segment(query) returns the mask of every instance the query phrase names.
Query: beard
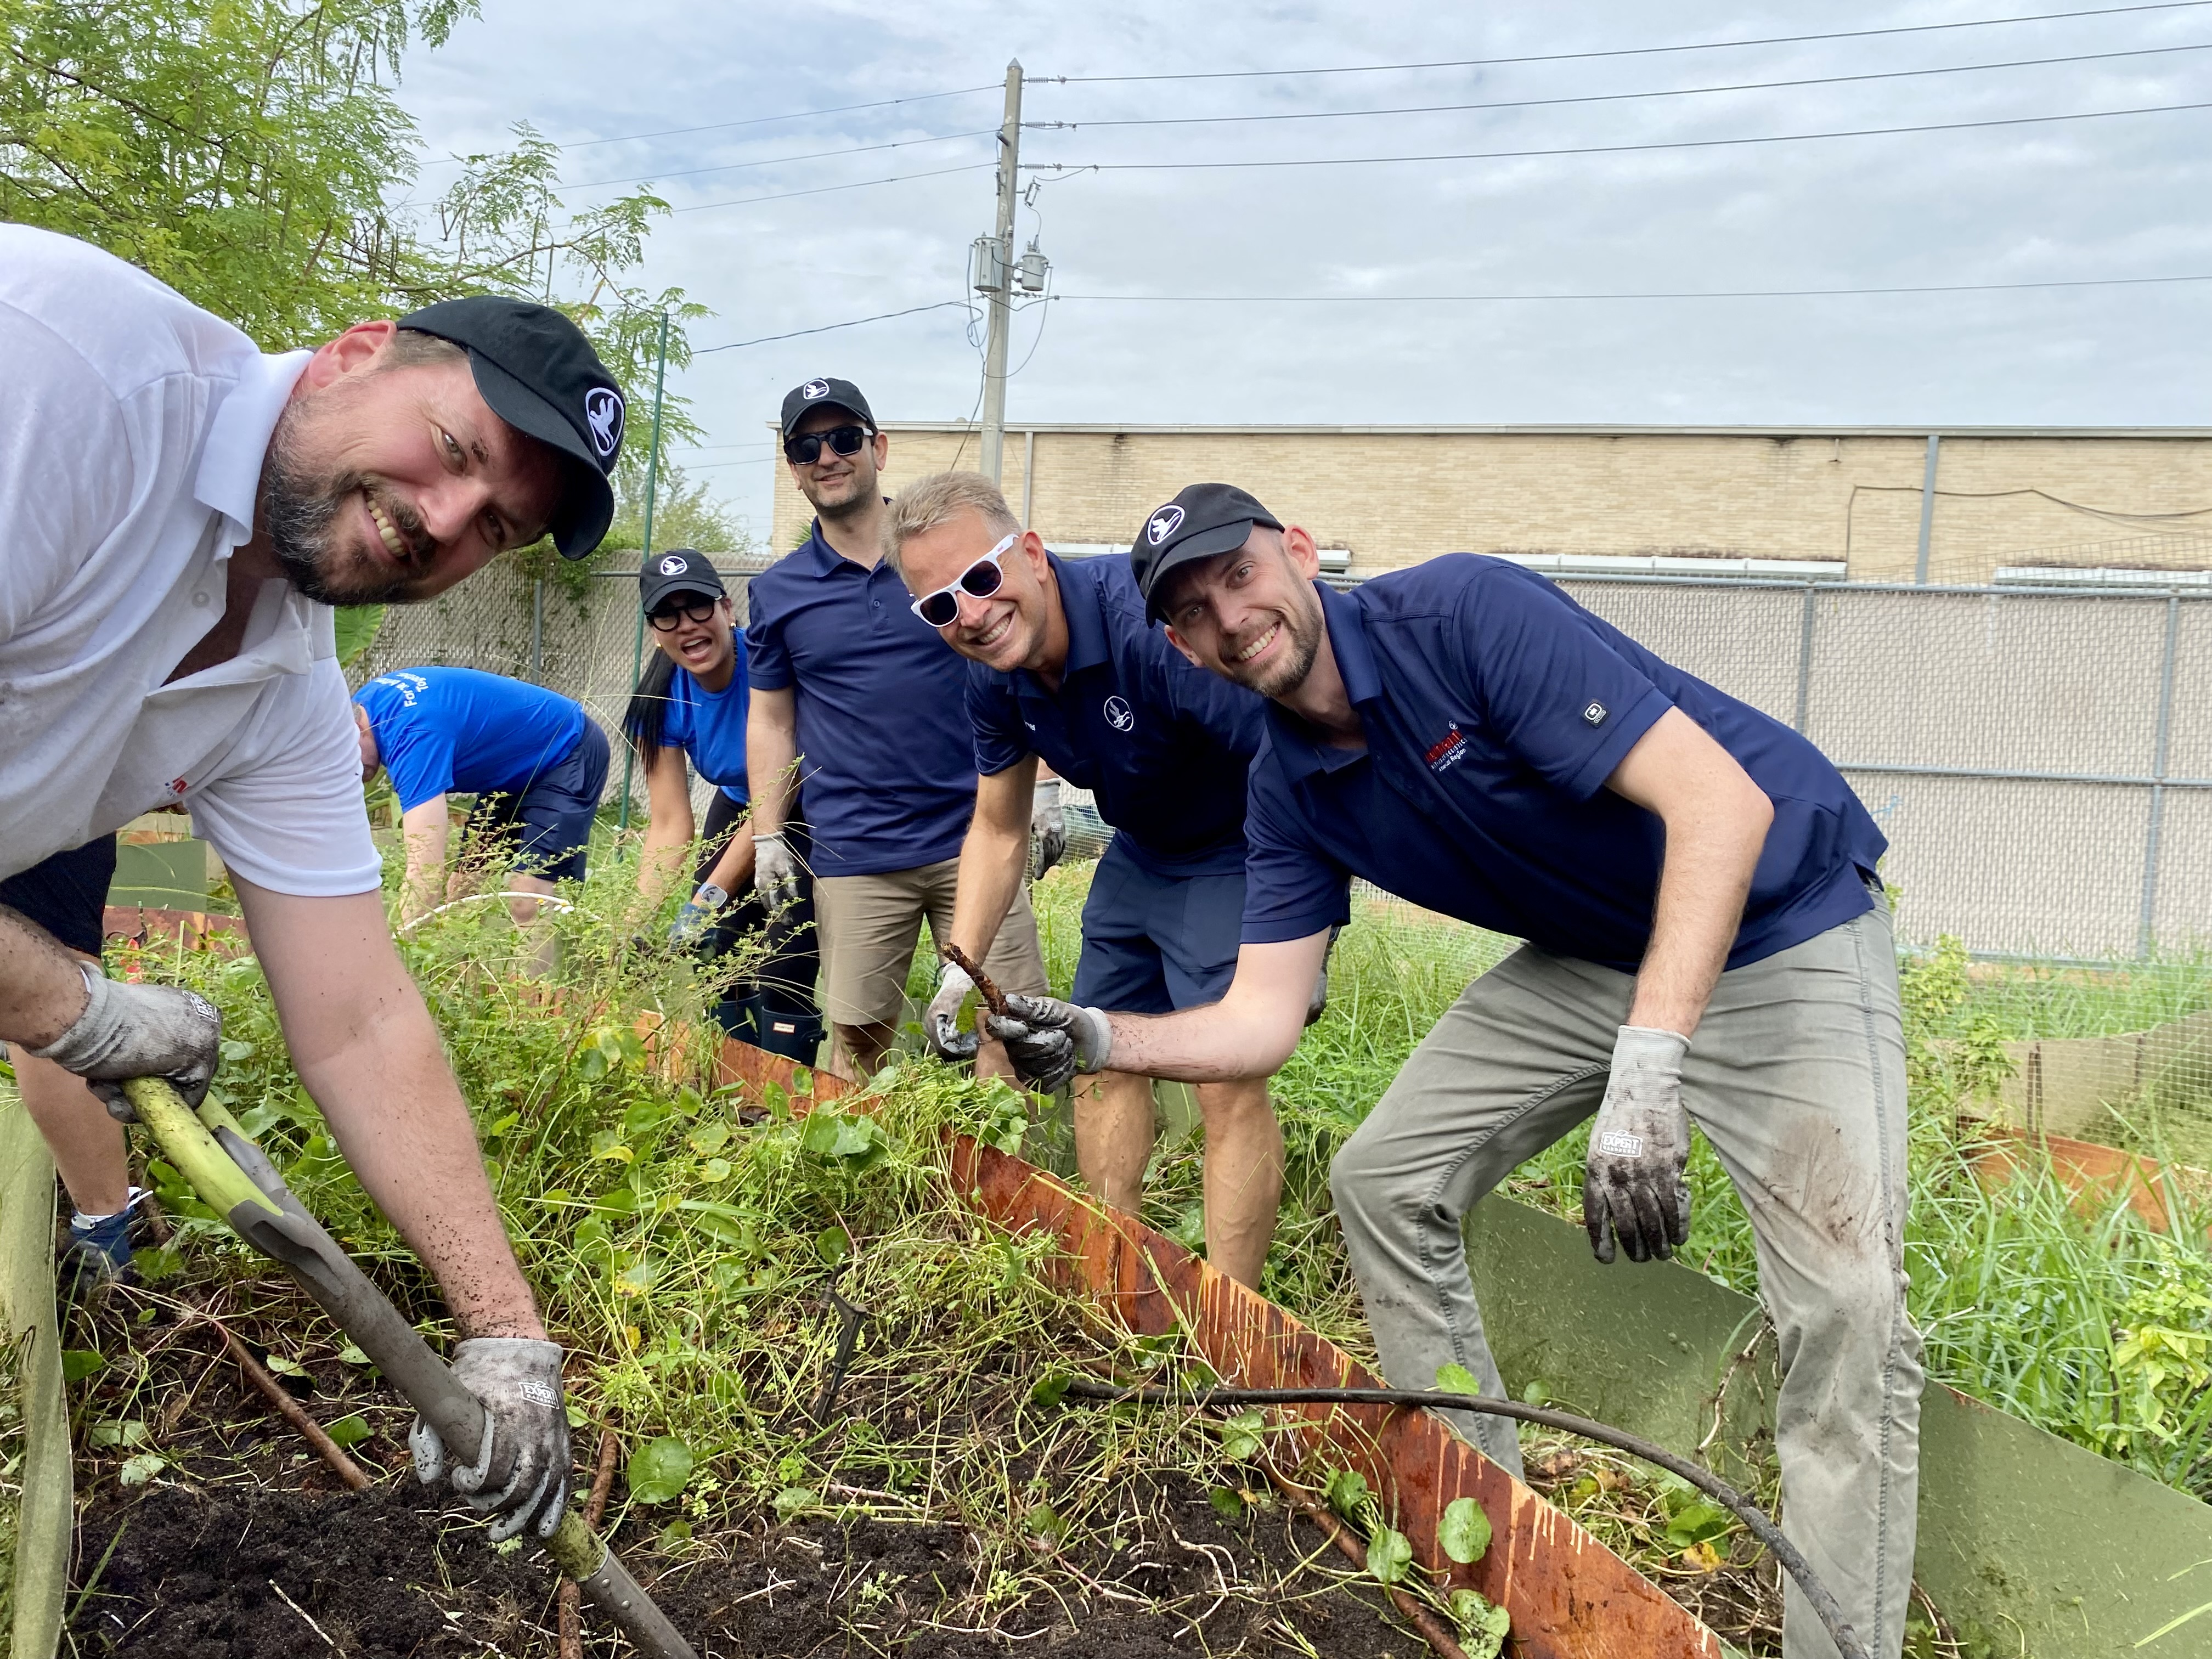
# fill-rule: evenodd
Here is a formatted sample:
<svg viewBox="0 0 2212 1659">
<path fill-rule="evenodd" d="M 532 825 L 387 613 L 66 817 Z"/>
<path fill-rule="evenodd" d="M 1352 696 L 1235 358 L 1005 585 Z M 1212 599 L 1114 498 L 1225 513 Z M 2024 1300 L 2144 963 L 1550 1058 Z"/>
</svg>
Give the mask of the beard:
<svg viewBox="0 0 2212 1659">
<path fill-rule="evenodd" d="M 363 498 L 372 502 L 410 549 L 426 548 L 432 541 L 415 511 L 363 474 L 352 471 L 328 471 L 309 460 L 305 454 L 310 404 L 303 399 L 288 405 L 273 432 L 263 471 L 261 515 L 276 560 L 290 583 L 312 601 L 338 607 L 404 602 L 430 595 L 429 578 L 383 567 L 362 548 L 346 544 L 337 532 L 340 512 Z"/>
<path fill-rule="evenodd" d="M 1227 665 L 1230 678 L 1265 697 L 1279 698 L 1292 693 L 1310 674 L 1317 658 L 1324 625 L 1317 601 L 1308 588 L 1305 595 L 1309 608 L 1282 617 L 1279 625 L 1288 635 L 1287 649 L 1278 653 L 1274 660 L 1248 672 L 1238 665 Z"/>
</svg>

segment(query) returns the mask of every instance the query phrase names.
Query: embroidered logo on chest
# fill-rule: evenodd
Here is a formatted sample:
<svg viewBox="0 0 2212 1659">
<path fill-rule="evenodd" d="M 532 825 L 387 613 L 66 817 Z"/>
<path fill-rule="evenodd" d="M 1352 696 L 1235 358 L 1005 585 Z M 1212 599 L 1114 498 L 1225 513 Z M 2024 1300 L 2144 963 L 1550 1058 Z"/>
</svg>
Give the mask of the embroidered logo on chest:
<svg viewBox="0 0 2212 1659">
<path fill-rule="evenodd" d="M 1468 749 L 1467 740 L 1455 722 L 1449 726 L 1445 736 L 1430 746 L 1425 753 L 1425 761 L 1433 773 L 1443 774 L 1463 759 Z"/>
<path fill-rule="evenodd" d="M 1601 702 L 1592 701 L 1583 712 L 1583 719 L 1592 726 L 1601 726 L 1607 717 L 1608 710 Z"/>
<path fill-rule="evenodd" d="M 1126 733 L 1133 729 L 1135 722 L 1133 710 L 1124 699 L 1116 694 L 1106 699 L 1103 707 L 1104 716 L 1110 726 L 1118 732 Z"/>
</svg>

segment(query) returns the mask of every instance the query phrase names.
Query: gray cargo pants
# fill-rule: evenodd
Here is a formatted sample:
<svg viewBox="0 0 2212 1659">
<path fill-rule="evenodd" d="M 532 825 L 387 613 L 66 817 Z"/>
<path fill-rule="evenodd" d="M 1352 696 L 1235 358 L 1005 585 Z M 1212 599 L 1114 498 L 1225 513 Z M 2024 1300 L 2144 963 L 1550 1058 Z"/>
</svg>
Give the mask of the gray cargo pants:
<svg viewBox="0 0 2212 1659">
<path fill-rule="evenodd" d="M 1784 1525 L 1877 1659 L 1900 1653 L 1914 1554 L 1921 1340 L 1907 1320 L 1900 1243 L 1905 1208 L 1905 1080 L 1895 958 L 1887 901 L 1869 913 L 1775 956 L 1723 975 L 1682 1072 L 1685 1104 L 1727 1168 L 1755 1231 L 1762 1301 L 1778 1331 L 1783 1382 L 1777 1411 Z M 1613 1045 L 1634 994 L 1631 975 L 1523 947 L 1473 983 L 1421 1044 L 1331 1167 L 1334 1199 L 1385 1376 L 1394 1386 L 1429 1389 L 1444 1364 L 1465 1364 L 1491 1393 L 1503 1393 L 1470 1282 L 1462 1227 L 1467 1212 L 1507 1173 L 1595 1114 L 1605 1088 Z M 1791 1583 L 1785 1608 L 1785 1659 L 1832 1659 L 1837 1650 Z M 1522 1465 L 1510 1419 L 1460 1418 L 1485 1455 L 1519 1475 Z M 1611 1272 L 1650 1273 L 1621 1256 Z"/>
</svg>

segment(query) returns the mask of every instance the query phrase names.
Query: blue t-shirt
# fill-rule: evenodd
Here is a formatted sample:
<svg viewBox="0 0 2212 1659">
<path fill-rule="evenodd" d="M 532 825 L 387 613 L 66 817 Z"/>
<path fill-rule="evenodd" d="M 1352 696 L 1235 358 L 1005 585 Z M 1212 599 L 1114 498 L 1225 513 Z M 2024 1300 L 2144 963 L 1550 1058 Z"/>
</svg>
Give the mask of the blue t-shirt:
<svg viewBox="0 0 2212 1659">
<path fill-rule="evenodd" d="M 364 684 L 353 700 L 367 712 L 380 757 L 404 811 L 447 793 L 522 794 L 545 772 L 568 757 L 580 738 L 586 717 L 580 703 L 536 685 L 473 669 L 428 666 L 384 674 Z"/>
<path fill-rule="evenodd" d="M 911 608 L 911 594 L 885 563 L 867 570 L 841 556 L 822 538 L 818 521 L 809 541 L 750 581 L 746 634 L 751 685 L 761 690 L 793 690 L 803 809 L 813 836 L 812 870 L 818 876 L 863 875 L 914 869 L 957 856 L 973 812 L 977 780 L 964 705 L 965 664 Z"/>
<path fill-rule="evenodd" d="M 1457 553 L 1370 580 L 1348 595 L 1319 587 L 1332 650 L 1368 739 L 1364 752 L 1332 746 L 1279 704 L 1269 707 L 1267 744 L 1251 768 L 1245 942 L 1304 939 L 1347 917 L 1346 878 L 1356 874 L 1413 902 L 1532 943 L 1544 950 L 1634 973 L 1649 942 L 1664 847 L 1660 818 L 1604 787 L 1628 750 L 1669 708 L 1680 708 L 1724 746 L 1772 801 L 1774 812 L 1728 967 L 1757 962 L 1862 914 L 1871 903 L 1865 884 L 1887 843 L 1849 785 L 1813 744 L 1789 727 L 1662 660 L 1534 574 L 1502 560 Z"/>
<path fill-rule="evenodd" d="M 1140 865 L 1162 876 L 1233 874 L 1243 869 L 1247 764 L 1263 740 L 1265 703 L 1256 695 L 1191 665 L 1146 618 L 1146 606 L 1124 556 L 1067 561 L 1048 555 L 1066 618 L 1069 649 L 1057 693 L 1025 670 L 1001 672 L 969 660 L 966 702 L 975 732 L 975 764 L 987 776 L 1001 773 L 1030 753 L 1039 754 L 1064 781 L 1093 792 L 1102 818 L 1120 831 L 1127 851 Z"/>
<path fill-rule="evenodd" d="M 745 742 L 750 697 L 744 639 L 740 634 L 733 638 L 735 658 L 732 677 L 722 691 L 709 692 L 684 668 L 677 665 L 672 677 L 660 736 L 662 746 L 684 750 L 700 776 L 720 787 L 723 794 L 738 805 L 750 801 Z"/>
</svg>

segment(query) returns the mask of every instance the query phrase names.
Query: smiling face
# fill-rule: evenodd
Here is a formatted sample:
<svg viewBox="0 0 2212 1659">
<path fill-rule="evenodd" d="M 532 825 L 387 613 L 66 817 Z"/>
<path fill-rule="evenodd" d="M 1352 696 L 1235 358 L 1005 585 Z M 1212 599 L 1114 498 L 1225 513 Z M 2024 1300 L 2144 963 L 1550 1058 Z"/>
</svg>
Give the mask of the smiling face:
<svg viewBox="0 0 2212 1659">
<path fill-rule="evenodd" d="M 1048 583 L 1049 564 L 1040 537 L 1028 532 L 999 561 L 1002 579 L 996 592 L 981 599 L 961 592 L 957 620 L 938 630 L 957 653 L 1000 671 L 1042 667 L 1058 597 Z M 910 592 L 918 597 L 957 582 L 964 571 L 988 555 L 1001 538 L 979 513 L 970 510 L 957 513 L 945 523 L 908 537 L 900 546 L 900 569 Z"/>
<path fill-rule="evenodd" d="M 653 642 L 673 662 L 713 690 L 718 679 L 725 679 L 734 663 L 734 606 L 730 598 L 682 590 L 663 595 L 657 604 L 661 611 L 673 611 L 678 618 L 673 630 L 663 632 L 656 626 L 647 629 Z M 683 607 L 696 608 L 711 601 L 713 607 L 705 622 L 694 621 Z"/>
<path fill-rule="evenodd" d="M 445 591 L 503 551 L 533 541 L 545 530 L 562 494 L 560 465 L 550 448 L 516 431 L 494 414 L 478 392 L 465 356 L 392 365 L 390 325 L 363 325 L 318 351 L 272 434 L 264 468 L 260 524 L 286 576 L 309 598 L 333 605 L 417 601 Z"/>
<path fill-rule="evenodd" d="M 1160 607 L 1171 641 L 1193 662 L 1272 699 L 1294 694 L 1311 671 L 1326 631 L 1320 601 L 1311 584 L 1318 574 L 1318 557 L 1310 534 L 1294 526 L 1282 532 L 1256 525 L 1243 547 L 1173 569 L 1164 578 Z"/>
<path fill-rule="evenodd" d="M 796 485 L 819 514 L 834 519 L 880 499 L 878 476 L 888 453 L 888 438 L 878 431 L 854 456 L 839 456 L 829 444 L 823 444 L 815 461 L 804 465 L 786 461 Z M 839 405 L 825 405 L 809 410 L 790 433 L 793 438 L 823 433 L 842 427 L 870 425 L 854 412 Z"/>
</svg>

